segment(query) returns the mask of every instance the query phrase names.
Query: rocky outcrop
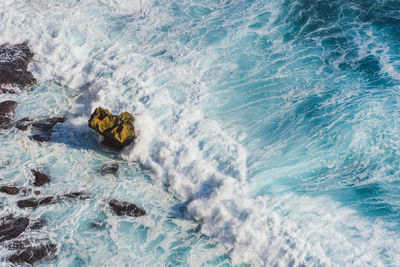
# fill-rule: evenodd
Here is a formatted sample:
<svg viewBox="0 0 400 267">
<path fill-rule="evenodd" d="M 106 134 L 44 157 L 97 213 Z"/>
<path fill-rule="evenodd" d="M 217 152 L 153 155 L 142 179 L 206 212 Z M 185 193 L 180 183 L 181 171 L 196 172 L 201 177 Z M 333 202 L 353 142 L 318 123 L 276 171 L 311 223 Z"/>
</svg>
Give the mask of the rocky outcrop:
<svg viewBox="0 0 400 267">
<path fill-rule="evenodd" d="M 27 230 L 38 230 L 42 228 L 45 224 L 46 222 L 45 221 L 41 219 L 35 220 L 30 220 L 29 218 L 23 217 L 15 218 L 12 214 L 7 216 L 0 218 L 0 243 L 4 241 L 5 241 L 17 238 L 23 232 Z"/>
<path fill-rule="evenodd" d="M 142 209 L 131 203 L 129 203 L 124 201 L 120 201 L 113 199 L 109 200 L 108 199 L 108 203 L 112 211 L 112 212 L 118 216 L 124 216 L 124 215 L 133 217 L 137 217 L 146 215 L 146 212 Z"/>
<path fill-rule="evenodd" d="M 0 188 L 0 192 L 5 193 L 10 195 L 14 195 L 18 194 L 19 190 L 17 187 L 5 186 L 3 186 Z"/>
<path fill-rule="evenodd" d="M 25 43 L 14 45 L 0 45 L 0 93 L 17 93 L 16 87 L 20 89 L 25 89 L 36 84 L 36 80 L 28 69 L 28 64 L 32 61 L 34 54 L 30 50 L 28 45 L 25 41 Z"/>
<path fill-rule="evenodd" d="M 48 197 L 39 199 L 35 199 L 35 198 L 21 200 L 17 201 L 17 206 L 20 208 L 36 208 L 40 206 L 55 203 L 55 201 L 54 197 L 50 196 Z"/>
<path fill-rule="evenodd" d="M 8 100 L 0 103 L 0 129 L 7 129 L 13 126 L 14 111 L 18 105 L 18 103 L 14 101 L 10 100 Z"/>
<path fill-rule="evenodd" d="M 7 258 L 8 261 L 14 264 L 20 264 L 24 262 L 32 265 L 36 262 L 44 258 L 50 258 L 54 257 L 57 250 L 56 245 L 49 242 L 45 244 L 37 244 L 28 240 L 18 241 L 12 243 L 10 248 L 18 250 Z"/>
<path fill-rule="evenodd" d="M 50 182 L 50 180 L 48 176 L 42 172 L 38 170 L 34 170 L 32 169 L 31 171 L 35 178 L 35 180 L 33 184 L 36 186 L 42 186 Z"/>
<path fill-rule="evenodd" d="M 25 262 L 32 265 L 37 261 L 49 256 L 54 256 L 56 251 L 56 245 L 50 243 L 48 240 L 38 239 L 34 237 L 33 232 L 39 230 L 45 226 L 46 222 L 41 219 L 31 219 L 24 217 L 15 218 L 12 214 L 7 216 L 0 218 L 0 245 L 11 252 L 6 259 L 11 263 L 18 264 Z M 21 239 L 20 237 L 26 238 L 28 235 L 29 239 Z"/>
<path fill-rule="evenodd" d="M 29 118 L 24 118 L 19 120 L 15 123 L 15 127 L 19 129 L 20 130 L 25 131 L 29 129 L 31 127 L 34 133 L 29 137 L 32 139 L 36 141 L 41 142 L 50 141 L 53 132 L 53 128 L 56 124 L 63 123 L 68 119 L 64 117 L 54 117 L 52 118 L 44 119 L 40 120 L 36 120 Z"/>
<path fill-rule="evenodd" d="M 112 114 L 106 109 L 99 107 L 92 113 L 88 123 L 88 126 L 96 131 L 100 134 L 104 136 L 104 143 L 113 147 L 118 148 L 122 148 L 125 146 L 130 144 L 134 139 L 136 135 L 133 125 L 134 119 L 130 113 L 126 112 L 121 113 L 117 116 Z"/>
<path fill-rule="evenodd" d="M 0 242 L 13 239 L 18 237 L 21 233 L 25 231 L 29 224 L 30 219 L 22 217 L 17 219 L 15 219 L 13 215 L 9 215 L 0 219 Z"/>
</svg>

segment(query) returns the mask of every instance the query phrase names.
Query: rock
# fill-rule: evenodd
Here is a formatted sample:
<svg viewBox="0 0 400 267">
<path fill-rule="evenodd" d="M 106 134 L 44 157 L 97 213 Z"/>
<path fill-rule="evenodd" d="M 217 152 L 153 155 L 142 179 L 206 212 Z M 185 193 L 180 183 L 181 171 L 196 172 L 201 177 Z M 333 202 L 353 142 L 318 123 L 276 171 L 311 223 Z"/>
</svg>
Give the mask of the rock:
<svg viewBox="0 0 400 267">
<path fill-rule="evenodd" d="M 19 130 L 26 131 L 28 128 L 33 122 L 33 120 L 29 118 L 24 118 L 19 120 L 18 120 L 15 125 L 15 127 L 19 129 Z"/>
<path fill-rule="evenodd" d="M 21 244 L 16 244 L 13 246 L 19 250 L 15 253 L 8 257 L 8 261 L 14 264 L 19 264 L 24 262 L 28 263 L 32 265 L 36 262 L 46 257 L 53 257 L 57 250 L 56 245 L 51 243 L 35 245 L 32 244 L 28 241 Z"/>
<path fill-rule="evenodd" d="M 0 218 L 0 243 L 4 241 L 14 239 L 18 237 L 21 233 L 27 230 L 38 230 L 42 228 L 46 223 L 45 221 L 41 219 L 35 220 L 29 220 L 28 218 L 24 217 L 17 218 L 16 220 L 12 214 L 7 216 Z"/>
<path fill-rule="evenodd" d="M 88 123 L 88 126 L 96 131 L 100 134 L 104 136 L 104 142 L 112 147 L 121 148 L 125 146 L 130 144 L 134 139 L 136 135 L 133 125 L 134 118 L 130 113 L 126 112 L 121 113 L 117 116 L 113 115 L 106 109 L 99 107 L 92 113 Z"/>
<path fill-rule="evenodd" d="M 63 199 L 67 199 L 84 200 L 91 198 L 91 195 L 88 194 L 83 192 L 72 192 L 59 196 L 54 196 L 56 197 L 51 196 L 43 198 L 31 198 L 17 201 L 17 206 L 20 208 L 36 208 L 42 205 L 54 204 Z"/>
<path fill-rule="evenodd" d="M 32 230 L 38 230 L 42 228 L 46 225 L 46 221 L 42 219 L 37 219 L 39 220 L 35 220 L 31 221 L 30 226 L 29 224 L 29 229 Z"/>
<path fill-rule="evenodd" d="M 29 199 L 21 200 L 17 201 L 17 206 L 20 208 L 37 208 L 38 206 L 51 204 L 54 203 L 55 203 L 54 197 L 51 196 L 49 197 L 38 199 Z"/>
<path fill-rule="evenodd" d="M 15 89 L 5 88 L 8 86 L 16 86 L 22 89 L 32 86 L 36 84 L 36 80 L 28 69 L 28 64 L 32 61 L 34 54 L 30 50 L 27 43 L 25 41 L 24 43 L 15 45 L 0 45 L 0 93 L 16 93 Z"/>
<path fill-rule="evenodd" d="M 20 190 L 16 187 L 3 186 L 0 188 L 0 192 L 2 192 L 10 195 L 14 195 L 18 193 L 19 191 Z"/>
<path fill-rule="evenodd" d="M 101 166 L 100 170 L 100 174 L 104 176 L 105 175 L 110 174 L 114 175 L 118 172 L 119 166 L 117 163 L 113 163 L 109 164 L 105 164 Z"/>
<path fill-rule="evenodd" d="M 6 100 L 8 101 L 1 102 L 0 105 L 0 114 L 4 116 L 9 114 L 13 114 L 13 113 L 15 109 L 18 105 L 18 103 L 14 101 L 10 100 Z"/>
<path fill-rule="evenodd" d="M 0 242 L 13 239 L 17 237 L 23 232 L 25 231 L 29 224 L 29 219 L 27 218 L 22 217 L 22 218 L 15 219 L 13 215 L 11 215 L 4 217 L 0 218 Z"/>
<path fill-rule="evenodd" d="M 48 131 L 52 129 L 56 124 L 61 123 L 63 123 L 68 119 L 64 117 L 54 117 L 52 118 L 51 118 L 35 121 L 32 123 L 32 127 L 34 127 L 40 130 L 44 131 Z"/>
<path fill-rule="evenodd" d="M 83 200 L 91 198 L 92 197 L 88 194 L 83 192 L 70 192 L 72 193 L 68 193 L 64 195 L 65 198 L 74 199 Z"/>
<path fill-rule="evenodd" d="M 125 216 L 123 215 L 134 217 L 144 216 L 147 213 L 142 209 L 133 204 L 126 202 L 112 199 L 107 201 L 110 207 L 114 214 L 118 216 Z"/>
<path fill-rule="evenodd" d="M 31 169 L 31 171 L 33 174 L 35 178 L 34 185 L 37 186 L 43 186 L 45 184 L 49 183 L 50 181 L 49 177 L 47 175 L 40 171 Z"/>
<path fill-rule="evenodd" d="M 0 86 L 0 94 L 15 94 L 19 93 L 15 90 L 10 88 L 6 89 L 7 88 L 1 88 Z"/>
<path fill-rule="evenodd" d="M 43 219 L 34 220 L 30 220 L 24 217 L 16 218 L 12 215 L 0 218 L 0 243 L 6 242 L 2 246 L 12 251 L 12 254 L 7 258 L 11 263 L 18 264 L 24 262 L 32 264 L 48 255 L 54 255 L 56 250 L 55 245 L 47 243 L 48 244 L 39 244 L 44 240 L 40 239 L 32 239 L 31 231 L 36 231 L 42 228 L 46 223 Z M 31 238 L 23 240 L 17 239 L 24 232 L 28 233 L 21 236 L 28 236 Z"/>
<path fill-rule="evenodd" d="M 89 227 L 92 229 L 100 229 L 105 228 L 105 223 L 103 222 L 104 223 L 92 222 L 89 224 Z"/>
<path fill-rule="evenodd" d="M 26 131 L 30 126 L 31 128 L 36 131 L 29 138 L 39 142 L 46 142 L 51 140 L 52 133 L 53 131 L 52 130 L 55 125 L 59 123 L 63 123 L 68 119 L 64 117 L 52 117 L 54 118 L 50 118 L 41 120 L 34 120 L 30 118 L 24 118 L 16 122 L 16 126 L 19 130 Z"/>
<path fill-rule="evenodd" d="M 68 119 L 64 117 L 56 117 L 40 120 L 36 120 L 36 121 L 30 118 L 26 117 L 16 122 L 16 126 L 19 130 L 26 131 L 30 125 L 31 126 L 35 128 L 37 129 L 35 130 L 46 131 L 50 131 L 56 124 L 61 123 L 63 123 Z"/>
<path fill-rule="evenodd" d="M 8 101 L 1 102 L 0 105 L 0 128 L 5 129 L 7 129 L 11 127 L 12 125 L 14 115 L 14 111 L 18 105 L 18 103 L 14 101 L 10 100 L 6 100 Z"/>
<path fill-rule="evenodd" d="M 35 134 L 29 137 L 32 139 L 41 143 L 43 142 L 47 142 L 50 141 L 51 137 L 51 133 L 45 133 L 41 134 Z"/>
</svg>

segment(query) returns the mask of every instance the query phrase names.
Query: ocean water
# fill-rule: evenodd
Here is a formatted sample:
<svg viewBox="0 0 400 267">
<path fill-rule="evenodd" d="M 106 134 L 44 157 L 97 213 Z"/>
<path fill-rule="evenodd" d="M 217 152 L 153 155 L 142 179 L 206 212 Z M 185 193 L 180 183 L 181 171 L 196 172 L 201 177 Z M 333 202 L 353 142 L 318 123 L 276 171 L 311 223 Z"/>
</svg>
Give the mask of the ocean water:
<svg viewBox="0 0 400 267">
<path fill-rule="evenodd" d="M 43 195 L 55 195 L 73 191 L 85 191 L 95 196 L 91 200 L 59 203 L 30 210 L 19 210 L 15 203 L 17 196 L 1 196 L 1 217 L 11 213 L 44 219 L 49 223 L 40 234 L 57 244 L 57 258 L 39 262 L 38 266 L 378 266 L 400 266 L 400 260 L 400 56 L 400 2 L 387 0 L 329 1 L 287 0 L 220 1 L 64 0 L 1 0 L 0 5 L 0 30 L 2 43 L 19 43 L 27 40 L 35 54 L 31 70 L 39 82 L 35 88 L 20 95 L 0 95 L 0 100 L 13 99 L 19 103 L 15 118 L 65 116 L 70 120 L 56 127 L 52 141 L 39 144 L 29 138 L 30 133 L 13 129 L 0 133 L 0 182 L 31 188 L 30 168 L 41 167 L 51 176 L 52 182 L 41 190 Z M 134 144 L 117 153 L 100 146 L 97 135 L 86 126 L 90 114 L 99 105 L 115 113 L 127 111 L 135 115 L 135 124 L 139 137 Z M 133 202 L 147 211 L 147 215 L 139 218 L 115 217 L 103 203 L 108 197 Z M 97 170 L 109 162 L 120 164 L 118 175 L 101 176 Z M 103 229 L 90 229 L 91 222 L 102 223 Z"/>
</svg>

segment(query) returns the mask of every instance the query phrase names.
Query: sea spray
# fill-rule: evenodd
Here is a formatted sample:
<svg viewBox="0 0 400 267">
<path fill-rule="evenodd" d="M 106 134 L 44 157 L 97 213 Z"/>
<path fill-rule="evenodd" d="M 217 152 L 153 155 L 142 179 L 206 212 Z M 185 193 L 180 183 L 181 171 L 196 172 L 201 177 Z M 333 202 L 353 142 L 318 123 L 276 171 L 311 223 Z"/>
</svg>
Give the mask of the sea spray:
<svg viewBox="0 0 400 267">
<path fill-rule="evenodd" d="M 28 167 L 38 164 L 47 165 L 54 180 L 49 192 L 58 192 L 60 188 L 85 189 L 100 197 L 90 202 L 68 207 L 57 205 L 36 211 L 33 216 L 44 216 L 52 221 L 50 234 L 60 247 L 57 264 L 90 265 L 135 262 L 139 265 L 182 264 L 195 266 L 249 263 L 255 265 L 395 265 L 399 263 L 398 222 L 398 133 L 398 65 L 396 35 L 397 6 L 394 2 L 336 1 L 331 2 L 299 1 L 158 2 L 98 1 L 44 1 L 18 2 L 5 0 L 0 5 L 4 41 L 14 43 L 29 40 L 35 53 L 32 70 L 38 81 L 38 88 L 22 96 L 16 115 L 19 119 L 35 110 L 42 117 L 55 113 L 70 116 L 70 122 L 57 128 L 54 142 L 42 145 L 31 142 L 24 133 L 16 132 L 2 137 L 2 178 L 27 186 Z M 139 138 L 122 152 L 121 172 L 118 178 L 99 178 L 96 170 L 111 159 L 117 160 L 119 156 L 110 156 L 84 126 L 92 110 L 101 104 L 116 113 L 126 110 L 135 115 Z M 106 209 L 100 195 L 134 202 L 150 212 L 139 221 L 117 219 Z M 86 227 L 94 220 L 105 227 L 96 232 Z M 7 211 L 16 211 L 11 198 L 6 200 Z M 36 105 L 45 98 L 46 105 Z"/>
</svg>

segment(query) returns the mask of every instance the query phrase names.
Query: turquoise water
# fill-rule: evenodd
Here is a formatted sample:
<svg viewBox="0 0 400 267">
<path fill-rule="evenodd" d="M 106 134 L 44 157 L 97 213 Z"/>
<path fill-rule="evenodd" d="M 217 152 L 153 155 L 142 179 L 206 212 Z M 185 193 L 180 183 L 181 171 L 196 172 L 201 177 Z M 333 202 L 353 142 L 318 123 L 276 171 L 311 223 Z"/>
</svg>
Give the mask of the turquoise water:
<svg viewBox="0 0 400 267">
<path fill-rule="evenodd" d="M 38 81 L 38 87 L 19 96 L 0 95 L 0 100 L 13 99 L 20 103 L 15 115 L 17 119 L 25 117 L 68 116 L 68 122 L 58 126 L 51 142 L 40 144 L 29 139 L 29 133 L 14 129 L 0 135 L 0 176 L 3 181 L 28 188 L 32 185 L 29 169 L 41 165 L 53 181 L 41 191 L 44 196 L 80 190 L 94 194 L 94 199 L 81 202 L 64 202 L 21 212 L 15 205 L 16 197 L 2 197 L 1 217 L 11 212 L 47 219 L 48 224 L 42 234 L 57 244 L 57 258 L 38 265 L 79 266 L 225 266 L 247 264 L 254 266 L 395 266 L 400 265 L 399 224 L 400 185 L 398 168 L 400 164 L 399 105 L 400 66 L 399 55 L 400 3 L 396 1 L 156 1 L 100 0 L 78 1 L 23 1 L 5 0 L 0 3 L 0 30 L 4 42 L 16 43 L 28 40 L 35 54 L 31 69 Z M 139 137 L 135 144 L 118 153 L 108 150 L 99 144 L 97 136 L 86 127 L 89 115 L 99 104 L 115 113 L 126 110 L 135 115 Z M 103 203 L 109 197 L 135 203 L 146 210 L 147 216 L 139 218 L 114 217 Z M 118 175 L 101 176 L 97 170 L 110 161 L 120 165 Z M 90 229 L 92 221 L 105 225 L 100 229 Z"/>
</svg>

